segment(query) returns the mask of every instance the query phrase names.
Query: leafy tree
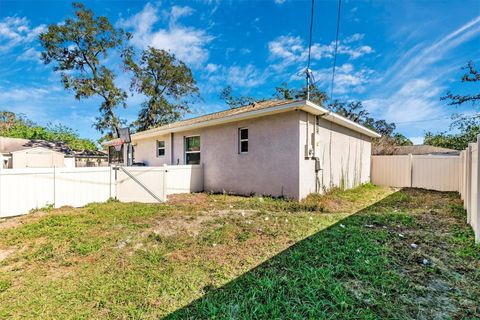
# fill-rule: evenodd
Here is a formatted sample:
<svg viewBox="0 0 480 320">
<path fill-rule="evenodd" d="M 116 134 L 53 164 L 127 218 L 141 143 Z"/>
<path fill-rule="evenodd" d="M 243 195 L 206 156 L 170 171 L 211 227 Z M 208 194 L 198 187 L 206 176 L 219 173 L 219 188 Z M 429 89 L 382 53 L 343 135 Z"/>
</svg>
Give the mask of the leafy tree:
<svg viewBox="0 0 480 320">
<path fill-rule="evenodd" d="M 288 84 L 284 82 L 279 86 L 275 88 L 274 97 L 281 100 L 307 100 L 307 86 L 303 87 L 300 89 L 292 89 L 288 88 Z M 314 83 L 309 86 L 310 93 L 310 97 L 309 101 L 322 106 L 327 99 L 326 93 L 319 89 Z"/>
<path fill-rule="evenodd" d="M 80 100 L 94 96 L 99 96 L 103 100 L 99 108 L 100 114 L 96 119 L 94 127 L 102 133 L 112 130 L 117 134 L 121 123 L 120 119 L 115 115 L 114 110 L 119 105 L 125 106 L 126 93 L 114 84 L 115 76 L 112 70 L 106 67 L 101 59 L 105 60 L 110 52 L 121 47 L 125 39 L 130 37 L 123 30 L 114 28 L 105 16 L 95 17 L 93 12 L 80 3 L 74 3 L 75 17 L 66 19 L 64 23 L 48 25 L 48 30 L 40 35 L 40 41 L 43 47 L 42 58 L 46 65 L 54 62 L 54 71 L 60 72 L 65 89 L 72 90 L 75 94 L 75 98 Z"/>
<path fill-rule="evenodd" d="M 329 107 L 332 111 L 349 119 L 355 122 L 366 122 L 369 114 L 360 101 L 353 101 L 347 104 L 348 103 L 341 102 L 337 100 L 332 103 Z"/>
<path fill-rule="evenodd" d="M 470 103 L 474 104 L 480 100 L 480 90 L 478 93 L 462 95 L 458 94 L 454 94 L 449 91 L 446 95 L 440 98 L 442 100 L 449 100 L 449 105 L 460 105 L 464 103 L 470 102 Z M 469 70 L 462 76 L 461 81 L 464 83 L 475 83 L 480 82 L 480 72 L 476 70 L 475 66 L 473 61 L 469 61 L 467 65 L 464 69 Z"/>
<path fill-rule="evenodd" d="M 265 98 L 257 99 L 247 96 L 233 96 L 233 91 L 231 86 L 227 86 L 220 93 L 219 97 L 227 103 L 231 108 L 235 108 L 250 104 L 254 102 L 259 102 L 269 100 Z M 282 83 L 280 86 L 276 87 L 273 96 L 273 98 L 281 100 L 307 100 L 307 91 L 306 87 L 298 89 L 293 89 L 289 88 L 287 83 Z M 310 101 L 317 104 L 322 105 L 327 99 L 326 94 L 322 91 L 315 85 L 310 85 Z"/>
<path fill-rule="evenodd" d="M 219 95 L 220 99 L 224 100 L 227 105 L 231 108 L 236 108 L 244 106 L 250 104 L 255 103 L 253 102 L 265 101 L 265 99 L 259 99 L 259 100 L 252 97 L 244 96 L 236 96 L 238 97 L 233 96 L 233 91 L 231 87 L 232 86 L 226 86 L 220 93 Z"/>
<path fill-rule="evenodd" d="M 424 143 L 430 145 L 460 150 L 466 149 L 469 143 L 476 141 L 478 134 L 480 134 L 480 113 L 475 113 L 477 114 L 467 116 L 455 114 L 452 117 L 452 122 L 449 129 L 459 132 L 457 133 L 437 132 L 439 133 L 426 132 L 425 135 Z M 444 96 L 439 99 L 443 100 L 447 100 L 449 105 L 457 106 L 467 103 L 474 105 L 480 100 L 480 90 L 476 93 L 463 95 L 449 92 Z M 461 78 L 462 83 L 475 84 L 480 84 L 480 72 L 476 70 L 473 61 L 469 61 L 466 67 L 467 71 Z"/>
<path fill-rule="evenodd" d="M 424 143 L 429 145 L 459 150 L 463 150 L 467 148 L 469 143 L 477 141 L 477 137 L 480 133 L 480 127 L 479 116 L 468 117 L 456 115 L 454 115 L 452 124 L 450 128 L 459 132 L 454 134 L 453 133 L 441 132 L 438 133 L 426 132 L 425 135 Z"/>
<path fill-rule="evenodd" d="M 392 137 L 395 145 L 398 146 L 409 146 L 413 145 L 413 142 L 402 134 L 400 133 L 395 133 Z"/>
<path fill-rule="evenodd" d="M 374 154 L 391 154 L 396 146 L 413 145 L 411 141 L 403 135 L 395 131 L 396 127 L 395 123 L 390 123 L 384 120 L 375 120 L 368 112 L 360 101 L 354 101 L 347 103 L 339 101 L 335 101 L 328 106 L 329 109 L 349 119 L 375 131 L 381 135 L 381 137 L 373 140 L 373 150 Z"/>
<path fill-rule="evenodd" d="M 92 141 L 88 139 L 81 139 L 74 130 L 66 126 L 57 124 L 56 125 L 50 124 L 45 127 L 36 124 L 22 115 L 18 115 L 9 111 L 0 111 L 0 136 L 18 138 L 41 140 L 63 143 L 71 149 L 76 151 L 87 150 L 97 150 L 96 144 Z"/>
<path fill-rule="evenodd" d="M 134 61 L 133 53 L 131 48 L 125 51 L 124 58 L 125 68 L 133 73 L 131 85 L 131 89 L 136 92 L 144 94 L 148 99 L 143 104 L 138 116 L 138 120 L 134 124 L 138 130 L 146 130 L 153 127 L 173 122 L 179 120 L 184 113 L 189 111 L 189 104 L 199 96 L 199 91 L 191 72 L 190 68 L 167 51 L 150 47 L 142 52 L 139 63 Z"/>
</svg>

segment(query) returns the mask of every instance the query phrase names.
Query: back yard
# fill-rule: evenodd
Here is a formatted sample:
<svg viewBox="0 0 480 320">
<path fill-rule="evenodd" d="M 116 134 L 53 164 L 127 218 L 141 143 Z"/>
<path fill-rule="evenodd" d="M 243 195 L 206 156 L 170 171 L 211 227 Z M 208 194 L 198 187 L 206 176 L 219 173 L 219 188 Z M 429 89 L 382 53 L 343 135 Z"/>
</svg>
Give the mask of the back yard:
<svg viewBox="0 0 480 320">
<path fill-rule="evenodd" d="M 396 190 L 367 185 L 350 191 L 335 191 L 328 195 L 312 197 L 301 203 L 257 197 L 250 198 L 222 195 L 195 194 L 174 196 L 168 204 L 130 204 L 114 202 L 90 205 L 81 209 L 66 208 L 42 211 L 20 218 L 0 221 L 0 318 L 94 318 L 137 319 L 167 317 L 171 319 L 200 318 L 287 318 L 291 319 L 326 318 L 471 318 L 480 317 L 480 247 L 474 245 L 473 233 L 466 223 L 465 211 L 457 194 L 410 189 Z"/>
</svg>

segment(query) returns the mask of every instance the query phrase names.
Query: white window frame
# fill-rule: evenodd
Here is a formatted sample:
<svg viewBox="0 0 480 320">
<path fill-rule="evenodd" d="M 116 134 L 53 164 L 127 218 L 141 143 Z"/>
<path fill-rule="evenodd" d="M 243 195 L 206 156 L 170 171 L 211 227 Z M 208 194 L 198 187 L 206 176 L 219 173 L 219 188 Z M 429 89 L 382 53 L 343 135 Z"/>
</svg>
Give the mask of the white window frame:
<svg viewBox="0 0 480 320">
<path fill-rule="evenodd" d="M 184 162 L 186 166 L 187 164 L 187 154 L 198 153 L 200 154 L 200 163 L 201 161 L 201 136 L 199 135 L 191 135 L 189 136 L 185 136 L 184 139 Z M 194 137 L 198 137 L 200 141 L 200 150 L 196 151 L 187 151 L 187 142 L 186 142 L 188 138 L 192 138 Z"/>
<path fill-rule="evenodd" d="M 241 154 L 247 154 L 249 149 L 249 131 L 248 127 L 241 127 L 243 128 L 238 128 L 238 153 Z M 248 151 L 242 151 L 241 146 L 242 142 L 246 142 L 245 141 L 248 143 L 247 150 Z M 241 138 L 241 134 L 242 130 L 247 130 L 247 139 L 243 139 Z"/>
<path fill-rule="evenodd" d="M 166 153 L 166 147 L 165 140 L 156 140 L 156 156 L 157 158 L 161 157 L 165 157 Z M 160 150 L 163 149 L 163 155 L 159 155 L 159 150 Z M 163 147 L 159 147 L 159 142 L 163 142 Z"/>
</svg>

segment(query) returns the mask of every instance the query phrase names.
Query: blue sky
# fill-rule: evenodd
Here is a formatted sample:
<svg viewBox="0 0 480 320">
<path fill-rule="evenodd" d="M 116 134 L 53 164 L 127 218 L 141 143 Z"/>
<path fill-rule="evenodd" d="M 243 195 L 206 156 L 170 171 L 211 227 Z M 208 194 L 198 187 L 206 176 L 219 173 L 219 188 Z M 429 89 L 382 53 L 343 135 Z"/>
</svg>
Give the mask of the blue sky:
<svg viewBox="0 0 480 320">
<path fill-rule="evenodd" d="M 442 131 L 448 129 L 450 115 L 455 112 L 466 113 L 472 112 L 471 105 L 453 109 L 438 99 L 448 91 L 465 92 L 465 88 L 458 83 L 468 59 L 480 63 L 480 1 L 343 1 L 342 6 L 337 76 L 334 91 L 334 98 L 346 100 L 361 99 L 375 117 L 395 122 L 399 131 L 420 144 L 425 130 Z M 270 97 L 277 85 L 285 81 L 292 87 L 300 87 L 304 80 L 297 74 L 306 64 L 310 10 L 310 1 L 268 0 L 262 1 L 171 1 L 148 2 L 140 1 L 85 1 L 86 6 L 94 10 L 97 15 L 105 15 L 116 25 L 133 33 L 132 44 L 139 49 L 149 46 L 170 50 L 191 67 L 203 100 L 194 105 L 189 117 L 227 108 L 218 97 L 219 91 L 226 85 L 231 85 L 235 93 L 259 97 Z M 0 108 L 24 114 L 40 124 L 59 122 L 74 128 L 83 136 L 96 139 L 100 136 L 92 127 L 99 103 L 99 99 L 76 101 L 71 93 L 62 88 L 59 76 L 52 71 L 52 66 L 43 65 L 39 58 L 38 34 L 49 24 L 61 22 L 74 12 L 68 1 L 0 1 Z M 312 69 L 320 88 L 329 92 L 335 34 L 337 2 L 316 0 L 312 55 Z M 134 120 L 143 99 L 142 95 L 129 96 L 127 108 L 117 110 L 120 116 L 130 121 Z M 128 75 L 118 72 L 117 84 L 128 90 Z"/>
</svg>

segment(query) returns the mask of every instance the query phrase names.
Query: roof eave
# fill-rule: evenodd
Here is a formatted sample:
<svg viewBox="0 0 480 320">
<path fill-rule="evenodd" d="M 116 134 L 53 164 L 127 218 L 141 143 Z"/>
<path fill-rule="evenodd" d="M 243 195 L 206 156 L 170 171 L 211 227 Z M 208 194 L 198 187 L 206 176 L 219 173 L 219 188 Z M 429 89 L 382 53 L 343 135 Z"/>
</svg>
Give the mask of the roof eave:
<svg viewBox="0 0 480 320">
<path fill-rule="evenodd" d="M 136 133 L 131 136 L 132 141 L 146 139 L 162 135 L 178 132 L 194 130 L 206 127 L 234 122 L 283 112 L 299 109 L 312 114 L 321 116 L 327 120 L 368 136 L 374 138 L 379 138 L 381 135 L 357 123 L 324 108 L 316 104 L 306 100 L 303 100 L 268 108 L 254 110 L 238 114 L 231 115 L 224 117 L 205 121 L 188 125 L 169 128 L 163 128 L 156 130 L 152 130 Z"/>
<path fill-rule="evenodd" d="M 141 132 L 131 135 L 132 141 L 145 139 L 171 133 L 193 130 L 206 127 L 234 122 L 279 113 L 301 108 L 305 105 L 305 101 L 296 101 L 291 103 L 290 103 L 268 108 L 249 111 L 220 118 L 205 121 L 188 125 L 162 129 L 145 132 Z"/>
<path fill-rule="evenodd" d="M 372 138 L 379 138 L 382 136 L 376 132 L 361 125 L 351 120 L 339 115 L 316 104 L 310 101 L 305 101 L 306 107 L 302 109 L 310 113 L 321 116 L 331 122 L 336 123 L 350 129 L 366 135 Z"/>
<path fill-rule="evenodd" d="M 33 147 L 21 149 L 9 152 L 12 154 L 26 151 L 38 149 L 41 149 L 46 151 L 55 153 L 65 155 L 66 153 L 58 151 L 44 147 L 38 146 L 37 147 Z"/>
</svg>

